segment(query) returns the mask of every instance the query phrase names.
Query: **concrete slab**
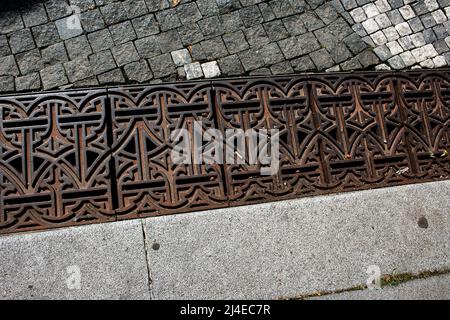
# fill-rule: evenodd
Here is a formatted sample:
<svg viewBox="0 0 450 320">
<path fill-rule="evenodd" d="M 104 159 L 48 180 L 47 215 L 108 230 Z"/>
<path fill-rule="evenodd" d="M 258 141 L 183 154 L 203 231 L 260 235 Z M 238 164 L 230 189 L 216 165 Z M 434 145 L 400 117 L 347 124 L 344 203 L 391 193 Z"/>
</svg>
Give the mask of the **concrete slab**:
<svg viewBox="0 0 450 320">
<path fill-rule="evenodd" d="M 130 221 L 70 228 L 37 233 L 21 234 L 0 237 L 0 299 L 149 299 L 149 285 L 143 238 L 142 225 L 140 220 Z"/>
<path fill-rule="evenodd" d="M 290 297 L 318 291 L 342 289 L 366 283 L 369 277 L 366 271 L 371 266 L 378 266 L 382 274 L 397 272 L 415 272 L 450 267 L 450 181 L 436 182 L 309 198 L 257 205 L 154 218 L 144 220 L 148 250 L 148 259 L 152 281 L 152 295 L 158 299 L 250 299 Z"/>
<path fill-rule="evenodd" d="M 437 276 L 425 279 L 421 279 L 408 282 L 395 286 L 388 286 L 378 290 L 364 290 L 348 292 L 337 294 L 328 295 L 316 298 L 312 298 L 311 300 L 426 300 L 450 300 L 450 275 L 446 275 L 442 276 Z"/>
</svg>

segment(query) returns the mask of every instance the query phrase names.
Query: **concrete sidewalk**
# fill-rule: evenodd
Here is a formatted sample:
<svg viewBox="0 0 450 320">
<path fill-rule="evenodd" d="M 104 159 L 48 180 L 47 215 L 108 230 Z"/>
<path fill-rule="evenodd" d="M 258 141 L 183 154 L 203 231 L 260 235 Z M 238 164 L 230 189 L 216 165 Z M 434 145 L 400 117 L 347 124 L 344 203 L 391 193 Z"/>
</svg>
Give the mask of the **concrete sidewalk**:
<svg viewBox="0 0 450 320">
<path fill-rule="evenodd" d="M 274 299 L 348 288 L 365 283 L 370 276 L 366 273 L 369 266 L 378 266 L 382 274 L 435 270 L 450 267 L 450 181 L 436 182 L 317 197 L 146 219 L 70 228 L 34 233 L 0 236 L 0 299 L 62 298 L 79 299 Z M 392 292 L 401 286 L 370 293 L 367 298 L 448 298 L 448 276 L 410 282 L 414 289 Z M 357 298 L 358 292 L 340 296 Z"/>
</svg>

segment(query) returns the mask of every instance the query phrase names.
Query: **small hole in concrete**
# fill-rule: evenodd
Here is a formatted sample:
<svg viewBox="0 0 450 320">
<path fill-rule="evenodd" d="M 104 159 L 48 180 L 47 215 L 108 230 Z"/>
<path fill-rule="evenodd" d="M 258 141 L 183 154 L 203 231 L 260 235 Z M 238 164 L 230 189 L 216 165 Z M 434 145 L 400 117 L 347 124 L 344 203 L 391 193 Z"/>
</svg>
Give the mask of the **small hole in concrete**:
<svg viewBox="0 0 450 320">
<path fill-rule="evenodd" d="M 152 248 L 154 250 L 159 250 L 160 246 L 161 245 L 157 243 L 153 243 Z"/>
<path fill-rule="evenodd" d="M 424 229 L 428 228 L 429 224 L 428 225 L 428 221 L 424 216 L 420 217 L 418 221 L 418 225 L 420 228 L 424 228 Z"/>
</svg>

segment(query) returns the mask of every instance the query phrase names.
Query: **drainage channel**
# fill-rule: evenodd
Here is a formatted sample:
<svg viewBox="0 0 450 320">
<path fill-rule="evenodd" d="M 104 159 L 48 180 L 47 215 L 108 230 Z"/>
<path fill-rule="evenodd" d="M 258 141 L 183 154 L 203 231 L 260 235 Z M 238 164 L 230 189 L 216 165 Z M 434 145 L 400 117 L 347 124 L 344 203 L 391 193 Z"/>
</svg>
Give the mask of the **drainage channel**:
<svg viewBox="0 0 450 320">
<path fill-rule="evenodd" d="M 450 69 L 426 71 L 337 73 L 296 75 L 265 78 L 261 77 L 118 87 L 0 96 L 0 234 L 53 228 L 203 210 L 315 195 L 445 179 L 450 175 Z"/>
</svg>

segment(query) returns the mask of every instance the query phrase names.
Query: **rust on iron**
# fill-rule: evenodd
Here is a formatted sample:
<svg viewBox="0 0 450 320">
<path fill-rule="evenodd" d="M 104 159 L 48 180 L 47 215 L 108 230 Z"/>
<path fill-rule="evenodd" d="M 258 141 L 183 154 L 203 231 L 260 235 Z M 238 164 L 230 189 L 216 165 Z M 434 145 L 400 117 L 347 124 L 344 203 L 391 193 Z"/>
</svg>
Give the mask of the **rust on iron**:
<svg viewBox="0 0 450 320">
<path fill-rule="evenodd" d="M 450 70 L 445 70 L 402 72 L 368 72 L 294 75 L 265 78 L 261 77 L 139 86 L 130 86 L 88 90 L 3 96 L 0 100 L 0 234 L 170 214 L 247 204 L 313 195 L 447 179 L 450 173 Z M 244 164 L 180 164 L 173 161 L 171 152 L 175 146 L 171 136 L 180 128 L 193 133 L 195 123 L 201 123 L 201 131 L 216 129 L 223 133 L 228 129 L 278 129 L 280 141 L 280 167 L 271 175 L 261 175 L 261 163 L 249 164 L 244 154 Z"/>
</svg>

